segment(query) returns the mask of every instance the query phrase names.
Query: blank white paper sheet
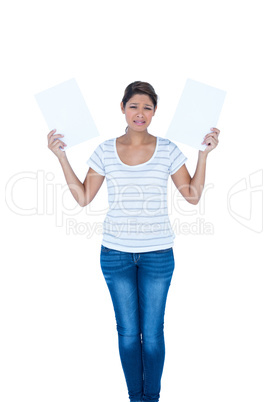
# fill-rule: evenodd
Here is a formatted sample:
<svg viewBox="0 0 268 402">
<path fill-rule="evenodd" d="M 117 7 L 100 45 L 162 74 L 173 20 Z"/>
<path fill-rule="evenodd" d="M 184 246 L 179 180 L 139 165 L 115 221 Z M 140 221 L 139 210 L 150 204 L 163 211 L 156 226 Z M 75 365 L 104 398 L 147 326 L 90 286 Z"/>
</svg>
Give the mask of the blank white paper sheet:
<svg viewBox="0 0 268 402">
<path fill-rule="evenodd" d="M 57 129 L 56 134 L 62 134 L 65 136 L 62 139 L 67 145 L 64 150 L 88 140 L 99 135 L 99 134 L 76 80 L 73 78 L 35 95 L 38 104 L 50 130 Z"/>
<path fill-rule="evenodd" d="M 225 91 L 213 87 L 187 78 L 187 80 L 184 88 L 172 121 L 166 135 L 166 137 L 188 145 L 200 150 L 204 150 L 207 146 L 202 144 L 205 135 L 211 132 L 210 127 L 217 127 L 217 124 L 224 101 L 226 95 Z"/>
</svg>

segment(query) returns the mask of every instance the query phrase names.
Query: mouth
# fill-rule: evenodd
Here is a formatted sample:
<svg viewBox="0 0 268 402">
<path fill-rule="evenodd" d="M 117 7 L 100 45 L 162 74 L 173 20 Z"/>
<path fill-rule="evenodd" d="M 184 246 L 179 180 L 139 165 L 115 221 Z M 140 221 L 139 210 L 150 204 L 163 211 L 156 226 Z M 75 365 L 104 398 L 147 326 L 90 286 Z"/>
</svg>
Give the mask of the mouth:
<svg viewBox="0 0 268 402">
<path fill-rule="evenodd" d="M 145 124 L 145 121 L 141 121 L 137 120 L 133 122 L 138 125 L 142 125 Z"/>
</svg>

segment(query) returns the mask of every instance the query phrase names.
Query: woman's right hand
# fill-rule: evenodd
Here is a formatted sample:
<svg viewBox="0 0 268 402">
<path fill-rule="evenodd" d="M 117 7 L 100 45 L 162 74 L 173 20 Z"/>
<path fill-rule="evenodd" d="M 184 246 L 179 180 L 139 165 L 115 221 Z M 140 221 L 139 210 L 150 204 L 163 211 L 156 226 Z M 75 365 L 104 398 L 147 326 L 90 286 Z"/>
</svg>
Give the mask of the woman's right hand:
<svg viewBox="0 0 268 402">
<path fill-rule="evenodd" d="M 48 148 L 60 159 L 66 157 L 65 151 L 63 149 L 66 145 L 60 138 L 64 137 L 64 135 L 60 134 L 55 134 L 56 130 L 55 128 L 54 130 L 50 131 L 48 135 L 47 134 L 48 142 Z M 61 147 L 62 149 L 59 148 Z"/>
</svg>

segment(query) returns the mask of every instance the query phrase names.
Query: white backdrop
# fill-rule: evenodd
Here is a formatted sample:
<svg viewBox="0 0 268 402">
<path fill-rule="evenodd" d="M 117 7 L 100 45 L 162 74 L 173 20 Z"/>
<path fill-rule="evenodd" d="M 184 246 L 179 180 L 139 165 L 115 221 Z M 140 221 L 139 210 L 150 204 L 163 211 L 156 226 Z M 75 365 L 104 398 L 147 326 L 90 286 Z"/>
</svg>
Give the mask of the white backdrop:
<svg viewBox="0 0 268 402">
<path fill-rule="evenodd" d="M 123 135 L 126 123 L 119 106 L 126 86 L 134 80 L 148 81 L 153 85 L 160 99 L 157 112 L 150 127 L 150 133 L 164 137 L 173 115 L 186 79 L 190 78 L 228 91 L 218 127 L 221 131 L 219 147 L 209 155 L 205 190 L 199 206 L 192 206 L 181 199 L 169 179 L 169 202 L 170 218 L 177 236 L 174 247 L 176 267 L 167 303 L 165 323 L 166 345 L 166 359 L 162 383 L 161 401 L 202 402 L 268 402 L 267 259 L 265 249 L 267 245 L 267 228 L 264 211 L 266 173 L 267 115 L 267 23 L 265 1 L 173 1 L 139 0 L 128 2 L 119 0 L 77 1 L 9 1 L 1 6 L 1 132 L 2 136 L 1 167 L 1 185 L 7 195 L 1 199 L 2 256 L 0 290 L 1 401 L 48 402 L 127 401 L 127 391 L 117 349 L 117 335 L 112 304 L 99 264 L 102 224 L 108 207 L 105 183 L 90 206 L 83 209 L 77 206 L 66 188 L 63 174 L 56 158 L 47 148 L 47 127 L 33 95 L 74 76 L 80 87 L 101 135 L 74 148 L 67 154 L 74 171 L 82 181 L 88 169 L 86 161 L 98 144 L 106 139 Z M 198 152 L 182 145 L 181 149 L 188 157 L 188 168 L 193 175 Z"/>
</svg>

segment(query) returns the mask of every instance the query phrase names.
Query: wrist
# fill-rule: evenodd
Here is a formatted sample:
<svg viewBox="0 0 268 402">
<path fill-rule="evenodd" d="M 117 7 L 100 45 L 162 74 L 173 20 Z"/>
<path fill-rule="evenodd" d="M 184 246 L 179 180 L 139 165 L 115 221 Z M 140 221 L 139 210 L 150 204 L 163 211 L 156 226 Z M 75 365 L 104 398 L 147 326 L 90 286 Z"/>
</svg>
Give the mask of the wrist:
<svg viewBox="0 0 268 402">
<path fill-rule="evenodd" d="M 59 159 L 60 164 L 64 164 L 67 160 L 67 156 L 66 156 L 65 152 L 62 152 L 62 155 L 58 156 L 58 161 Z"/>
<path fill-rule="evenodd" d="M 200 151 L 199 149 L 199 153 L 198 158 L 201 162 L 202 161 L 206 162 L 208 153 L 204 151 Z"/>
</svg>

